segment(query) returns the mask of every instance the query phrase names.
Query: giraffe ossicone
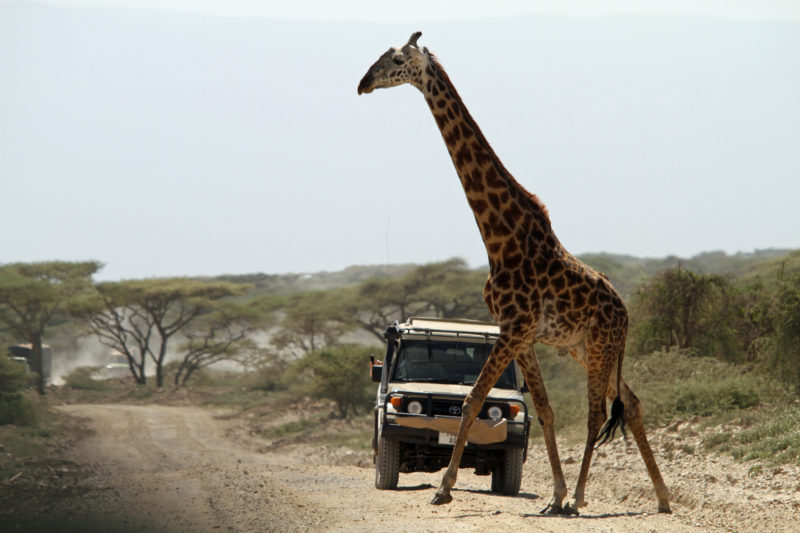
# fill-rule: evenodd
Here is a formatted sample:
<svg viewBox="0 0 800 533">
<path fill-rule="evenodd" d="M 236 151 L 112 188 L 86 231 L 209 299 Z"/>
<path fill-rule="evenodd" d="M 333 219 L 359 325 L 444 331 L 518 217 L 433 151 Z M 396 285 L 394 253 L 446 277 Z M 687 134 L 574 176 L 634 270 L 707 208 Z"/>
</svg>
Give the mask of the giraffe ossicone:
<svg viewBox="0 0 800 533">
<path fill-rule="evenodd" d="M 577 514 L 577 509 L 585 504 L 584 494 L 594 446 L 612 437 L 617 426 L 626 423 L 635 439 L 655 489 L 659 512 L 670 512 L 669 495 L 646 437 L 640 402 L 624 381 L 621 374 L 629 316 L 622 300 L 607 278 L 573 256 L 563 247 L 553 231 L 546 208 L 538 198 L 520 185 L 502 164 L 467 109 L 438 59 L 417 42 L 422 32 L 415 32 L 404 46 L 387 50 L 369 69 L 358 85 L 358 94 L 370 93 L 375 89 L 410 84 L 421 90 L 438 126 L 462 184 L 487 251 L 490 269 L 483 296 L 502 333 L 464 404 L 461 424 L 449 464 L 432 504 L 449 503 L 468 432 L 492 386 L 512 359 L 516 359 L 526 379 L 542 429 L 554 481 L 553 499 L 545 511 L 556 514 Z M 568 352 L 586 369 L 589 406 L 587 438 L 572 505 L 562 505 L 567 491 L 555 440 L 554 419 L 533 346 L 537 341 Z M 613 400 L 611 418 L 607 420 L 606 399 Z"/>
</svg>

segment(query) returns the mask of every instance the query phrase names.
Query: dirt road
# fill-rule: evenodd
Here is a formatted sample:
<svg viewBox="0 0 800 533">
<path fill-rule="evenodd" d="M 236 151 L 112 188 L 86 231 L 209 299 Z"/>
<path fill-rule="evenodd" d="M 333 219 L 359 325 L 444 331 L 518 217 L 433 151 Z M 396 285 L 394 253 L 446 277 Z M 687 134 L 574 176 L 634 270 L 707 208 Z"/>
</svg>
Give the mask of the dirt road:
<svg viewBox="0 0 800 533">
<path fill-rule="evenodd" d="M 441 474 L 401 474 L 399 491 L 378 491 L 372 487 L 374 471 L 368 454 L 302 446 L 265 452 L 264 442 L 248 435 L 242 420 L 226 420 L 205 409 L 188 407 L 108 405 L 72 405 L 59 408 L 64 412 L 84 419 L 93 433 L 74 448 L 71 459 L 92 473 L 81 496 L 48 511 L 64 529 L 155 532 L 246 531 L 488 531 L 613 532 L 800 531 L 800 467 L 765 468 L 759 476 L 747 475 L 752 465 L 736 463 L 725 457 L 694 454 L 684 433 L 679 442 L 676 427 L 655 432 L 652 437 L 665 478 L 673 496 L 673 515 L 657 515 L 652 487 L 634 445 L 626 445 L 621 439 L 601 449 L 593 464 L 587 492 L 589 503 L 580 517 L 551 517 L 538 514 L 551 495 L 551 478 L 543 446 L 533 446 L 525 466 L 521 496 L 512 498 L 488 493 L 489 479 L 462 470 L 454 492 L 455 501 L 446 507 L 428 505 Z M 573 487 L 579 465 L 580 449 L 564 447 L 561 454 L 569 487 Z"/>
</svg>

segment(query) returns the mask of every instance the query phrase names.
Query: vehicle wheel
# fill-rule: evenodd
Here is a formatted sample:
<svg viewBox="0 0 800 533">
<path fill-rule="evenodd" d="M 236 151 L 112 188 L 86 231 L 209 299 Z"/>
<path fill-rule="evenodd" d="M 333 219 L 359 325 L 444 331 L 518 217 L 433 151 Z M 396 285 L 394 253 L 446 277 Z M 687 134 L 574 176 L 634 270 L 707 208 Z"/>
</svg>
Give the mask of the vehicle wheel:
<svg viewBox="0 0 800 533">
<path fill-rule="evenodd" d="M 400 451 L 400 442 L 380 437 L 378 444 L 378 453 L 376 462 L 375 487 L 384 490 L 391 490 L 397 488 L 399 475 Z"/>
<path fill-rule="evenodd" d="M 510 449 L 504 451 L 504 459 L 501 466 L 492 471 L 492 492 L 498 492 L 504 495 L 514 496 L 518 494 L 520 490 L 522 473 L 523 457 L 524 449 Z"/>
</svg>

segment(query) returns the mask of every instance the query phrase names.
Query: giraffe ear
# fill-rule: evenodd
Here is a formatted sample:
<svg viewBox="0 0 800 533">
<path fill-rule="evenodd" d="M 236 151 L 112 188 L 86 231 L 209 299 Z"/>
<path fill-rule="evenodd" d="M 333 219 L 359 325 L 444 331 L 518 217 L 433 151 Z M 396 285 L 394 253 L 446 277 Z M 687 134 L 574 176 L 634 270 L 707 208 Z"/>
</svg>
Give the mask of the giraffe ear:
<svg viewBox="0 0 800 533">
<path fill-rule="evenodd" d="M 420 31 L 416 31 L 418 32 L 413 33 L 410 38 L 406 46 L 412 46 L 417 47 L 417 41 L 422 34 L 422 32 Z"/>
</svg>

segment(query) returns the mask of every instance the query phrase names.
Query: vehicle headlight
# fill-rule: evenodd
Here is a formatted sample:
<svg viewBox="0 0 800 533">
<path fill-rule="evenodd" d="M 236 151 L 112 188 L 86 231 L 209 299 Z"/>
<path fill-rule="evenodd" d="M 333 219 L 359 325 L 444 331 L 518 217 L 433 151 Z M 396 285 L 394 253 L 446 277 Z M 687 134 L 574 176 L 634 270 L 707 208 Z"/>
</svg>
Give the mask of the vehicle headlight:
<svg viewBox="0 0 800 533">
<path fill-rule="evenodd" d="M 495 421 L 499 420 L 503 417 L 503 413 L 501 408 L 497 406 L 493 406 L 488 409 L 487 413 L 490 419 L 495 420 Z"/>
<path fill-rule="evenodd" d="M 422 403 L 416 400 L 413 400 L 408 403 L 407 409 L 409 413 L 414 414 L 421 414 L 422 410 Z"/>
</svg>

